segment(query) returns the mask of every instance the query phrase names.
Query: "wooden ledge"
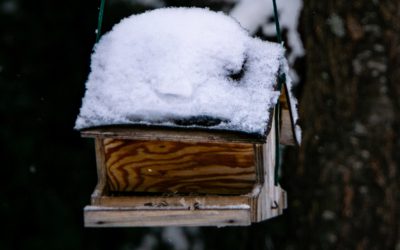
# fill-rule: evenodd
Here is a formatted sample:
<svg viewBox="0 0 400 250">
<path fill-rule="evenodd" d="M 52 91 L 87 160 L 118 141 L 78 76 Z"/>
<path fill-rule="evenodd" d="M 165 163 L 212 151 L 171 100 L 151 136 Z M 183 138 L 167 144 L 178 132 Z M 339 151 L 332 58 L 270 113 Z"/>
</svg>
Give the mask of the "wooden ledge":
<svg viewBox="0 0 400 250">
<path fill-rule="evenodd" d="M 109 207 L 86 206 L 84 210 L 85 223 L 85 227 L 140 227 L 163 226 L 239 226 L 251 225 L 250 209 L 228 209 L 196 210 L 168 209 L 158 210 L 139 210 L 127 208 Z"/>
<path fill-rule="evenodd" d="M 128 139 L 137 140 L 154 140 L 171 141 L 194 142 L 208 142 L 245 143 L 266 143 L 266 137 L 258 134 L 252 134 L 243 132 L 239 132 L 222 130 L 215 130 L 188 128 L 182 128 L 155 126 L 131 125 L 133 126 L 109 126 L 99 127 L 81 130 L 81 134 L 83 137 L 106 138 Z"/>
</svg>

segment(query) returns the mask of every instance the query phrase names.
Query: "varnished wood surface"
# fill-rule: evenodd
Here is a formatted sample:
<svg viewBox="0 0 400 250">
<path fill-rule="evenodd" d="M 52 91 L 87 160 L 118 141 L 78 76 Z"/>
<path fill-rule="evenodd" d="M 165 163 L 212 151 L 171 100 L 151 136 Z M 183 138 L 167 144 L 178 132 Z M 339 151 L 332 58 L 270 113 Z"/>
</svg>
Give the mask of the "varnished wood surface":
<svg viewBox="0 0 400 250">
<path fill-rule="evenodd" d="M 92 195 L 92 204 L 94 201 L 95 197 L 98 197 L 104 195 L 107 191 L 107 177 L 105 161 L 104 148 L 103 140 L 99 138 L 95 138 L 95 148 L 96 160 L 97 172 L 98 182 L 95 189 L 94 193 Z"/>
<path fill-rule="evenodd" d="M 110 191 L 135 192 L 203 193 L 210 194 L 244 194 L 250 192 L 255 184 L 256 178 L 254 151 L 252 144 L 225 143 L 195 143 L 152 141 L 142 141 L 111 139 L 104 139 L 105 160 L 107 169 L 108 185 Z"/>
<path fill-rule="evenodd" d="M 197 142 L 187 143 L 152 141 L 136 141 L 96 136 L 96 146 L 99 182 L 92 196 L 92 205 L 85 208 L 85 227 L 125 227 L 148 226 L 227 226 L 248 225 L 252 222 L 259 222 L 280 215 L 286 207 L 286 192 L 274 184 L 275 140 L 275 127 L 272 122 L 271 131 L 265 143 L 257 144 L 230 143 L 226 144 Z M 241 189 L 243 193 L 232 195 L 225 195 L 225 191 L 231 192 L 239 182 L 242 189 L 245 182 L 248 186 L 247 190 Z M 209 195 L 195 195 L 192 193 L 200 193 L 205 190 Z M 225 173 L 238 177 L 225 179 Z M 217 156 L 211 164 L 209 154 Z M 158 193 L 150 194 L 155 186 Z M 210 171 L 203 167 L 213 165 Z M 207 173 L 211 173 L 212 179 L 207 179 Z M 119 195 L 114 197 L 114 191 L 118 191 Z M 251 185 L 246 180 L 250 175 Z M 195 171 L 197 164 L 201 171 Z M 195 187 L 190 183 L 199 183 Z M 217 195 L 210 194 L 217 190 Z M 223 184 L 223 188 L 219 185 L 215 183 Z M 143 191 L 148 193 L 143 196 Z M 250 169 L 250 173 L 245 172 Z M 157 194 L 162 190 L 162 194 Z M 142 192 L 140 196 L 137 192 Z"/>
</svg>

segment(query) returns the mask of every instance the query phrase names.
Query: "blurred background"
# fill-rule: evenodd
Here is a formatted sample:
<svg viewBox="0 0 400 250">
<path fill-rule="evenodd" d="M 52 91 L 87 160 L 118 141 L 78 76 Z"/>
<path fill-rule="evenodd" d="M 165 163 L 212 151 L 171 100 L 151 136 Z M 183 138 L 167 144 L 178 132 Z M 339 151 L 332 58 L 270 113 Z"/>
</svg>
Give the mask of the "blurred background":
<svg viewBox="0 0 400 250">
<path fill-rule="evenodd" d="M 81 138 L 73 128 L 81 103 L 89 70 L 90 57 L 95 40 L 99 1 L 0 0 L 0 105 L 1 115 L 0 132 L 3 179 L 0 186 L 0 211 L 4 233 L 0 234 L 0 249 L 113 249 L 117 250 L 186 249 L 400 249 L 400 199 L 399 195 L 400 131 L 400 66 L 400 4 L 396 1 L 354 1 L 350 3 L 340 0 L 334 2 L 293 0 L 277 1 L 288 58 L 292 68 L 291 75 L 296 84 L 295 91 L 299 98 L 304 139 L 301 148 L 285 148 L 280 184 L 288 191 L 289 206 L 284 215 L 249 227 L 215 228 L 165 228 L 89 229 L 83 227 L 83 207 L 89 203 L 90 196 L 97 182 L 93 141 Z M 169 6 L 197 6 L 223 11 L 239 20 L 246 29 L 256 36 L 272 41 L 276 40 L 271 1 L 257 0 L 206 0 L 202 1 L 154 0 L 108 0 L 105 9 L 103 32 L 107 31 L 122 18 L 151 9 Z"/>
</svg>

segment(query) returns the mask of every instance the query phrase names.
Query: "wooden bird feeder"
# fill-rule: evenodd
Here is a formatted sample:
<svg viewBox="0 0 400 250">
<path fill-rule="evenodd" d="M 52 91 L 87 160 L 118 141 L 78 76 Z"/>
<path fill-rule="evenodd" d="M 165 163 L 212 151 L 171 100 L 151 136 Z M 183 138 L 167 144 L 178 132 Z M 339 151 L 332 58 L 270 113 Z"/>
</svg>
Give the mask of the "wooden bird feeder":
<svg viewBox="0 0 400 250">
<path fill-rule="evenodd" d="M 91 197 L 91 204 L 84 208 L 84 221 L 86 227 L 122 227 L 145 226 L 225 226 L 248 225 L 280 215 L 287 206 L 285 190 L 274 183 L 276 150 L 275 111 L 271 109 L 267 132 L 263 137 L 246 133 L 208 129 L 172 128 L 157 126 L 110 126 L 85 129 L 81 131 L 82 136 L 95 139 L 97 165 L 98 183 Z M 294 125 L 288 97 L 286 85 L 281 94 L 280 139 L 281 144 L 296 144 L 294 133 Z"/>
<path fill-rule="evenodd" d="M 86 84 L 87 89 L 75 128 L 81 129 L 81 136 L 95 138 L 98 182 L 91 198 L 91 204 L 84 208 L 85 227 L 187 226 L 227 226 L 248 225 L 280 215 L 286 207 L 286 193 L 276 182 L 275 177 L 278 144 L 298 144 L 295 126 L 297 115 L 288 86 L 284 83 L 279 100 L 280 105 L 275 105 L 278 88 L 284 77 L 275 78 L 279 74 L 286 74 L 284 51 L 279 44 L 263 43 L 247 34 L 237 22 L 229 17 L 206 9 L 188 8 L 167 8 L 132 16 L 116 24 L 108 36 L 99 42 L 92 57 L 91 71 Z M 100 11 L 101 17 L 104 6 L 103 0 Z M 175 25 L 185 20 L 185 25 Z M 102 23 L 99 18 L 99 31 Z"/>
</svg>

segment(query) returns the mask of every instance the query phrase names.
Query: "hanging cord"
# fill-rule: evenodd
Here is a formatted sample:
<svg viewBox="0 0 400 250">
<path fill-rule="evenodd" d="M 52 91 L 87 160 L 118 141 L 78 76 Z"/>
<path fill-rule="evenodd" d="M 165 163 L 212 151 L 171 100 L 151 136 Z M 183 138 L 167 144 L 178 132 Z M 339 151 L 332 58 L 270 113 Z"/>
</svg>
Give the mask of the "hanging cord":
<svg viewBox="0 0 400 250">
<path fill-rule="evenodd" d="M 275 107 L 275 112 L 274 116 L 275 120 L 275 164 L 274 178 L 274 182 L 276 186 L 279 184 L 280 174 L 279 176 L 280 160 L 281 155 L 280 152 L 280 118 L 281 112 L 279 98 Z M 282 44 L 282 39 L 279 21 L 279 18 L 277 9 L 276 0 L 272 0 L 273 3 L 274 17 L 276 29 L 277 40 L 279 44 Z M 281 68 L 280 67 L 277 85 L 277 91 L 281 92 L 282 86 L 285 82 L 286 81 L 286 77 Z"/>
<path fill-rule="evenodd" d="M 276 0 L 272 0 L 273 4 L 274 17 L 276 29 L 276 33 L 278 42 L 279 43 L 281 44 L 282 42 L 282 38 L 281 33 L 279 20 L 278 13 L 277 9 Z"/>
<path fill-rule="evenodd" d="M 281 110 L 279 98 L 275 107 L 275 115 L 274 113 L 275 119 L 275 152 L 276 150 L 275 158 L 275 162 L 274 181 L 275 185 L 279 185 L 280 174 L 279 176 L 281 155 L 280 148 L 280 130 Z M 280 93 L 281 93 L 282 86 L 286 80 L 286 76 L 283 73 L 279 75 L 278 80 L 278 84 L 277 88 Z"/>
<path fill-rule="evenodd" d="M 101 31 L 103 19 L 104 13 L 105 4 L 105 0 L 101 0 L 101 2 L 99 10 L 98 20 L 98 24 L 96 32 L 96 43 L 98 42 L 101 36 Z"/>
</svg>

